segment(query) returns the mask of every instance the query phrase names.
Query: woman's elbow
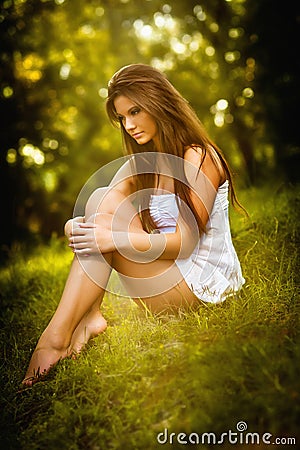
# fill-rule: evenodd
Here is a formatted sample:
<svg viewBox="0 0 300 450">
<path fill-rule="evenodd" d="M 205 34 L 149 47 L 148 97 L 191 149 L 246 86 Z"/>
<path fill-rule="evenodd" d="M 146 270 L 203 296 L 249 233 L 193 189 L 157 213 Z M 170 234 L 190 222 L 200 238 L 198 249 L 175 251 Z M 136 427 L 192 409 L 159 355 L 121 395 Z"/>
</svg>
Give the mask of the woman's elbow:
<svg viewBox="0 0 300 450">
<path fill-rule="evenodd" d="M 186 259 L 190 257 L 194 250 L 197 242 L 189 239 L 188 241 L 182 243 L 178 256 L 178 259 Z"/>
</svg>

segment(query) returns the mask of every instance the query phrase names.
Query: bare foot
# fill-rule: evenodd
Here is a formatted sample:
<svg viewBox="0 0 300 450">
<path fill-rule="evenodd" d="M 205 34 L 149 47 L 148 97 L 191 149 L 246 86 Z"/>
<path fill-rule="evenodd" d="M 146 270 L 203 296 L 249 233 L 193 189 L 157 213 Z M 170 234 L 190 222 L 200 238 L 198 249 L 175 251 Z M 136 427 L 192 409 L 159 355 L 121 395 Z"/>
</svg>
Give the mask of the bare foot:
<svg viewBox="0 0 300 450">
<path fill-rule="evenodd" d="M 70 350 L 73 355 L 80 353 L 89 340 L 96 337 L 101 333 L 104 332 L 107 327 L 107 322 L 99 310 L 91 310 L 84 316 L 73 333 L 70 346 Z"/>
<path fill-rule="evenodd" d="M 22 382 L 22 387 L 32 387 L 37 381 L 42 381 L 53 367 L 62 359 L 68 356 L 67 350 L 64 351 L 55 349 L 51 347 L 37 347 L 34 351 L 31 358 L 24 380 Z"/>
</svg>

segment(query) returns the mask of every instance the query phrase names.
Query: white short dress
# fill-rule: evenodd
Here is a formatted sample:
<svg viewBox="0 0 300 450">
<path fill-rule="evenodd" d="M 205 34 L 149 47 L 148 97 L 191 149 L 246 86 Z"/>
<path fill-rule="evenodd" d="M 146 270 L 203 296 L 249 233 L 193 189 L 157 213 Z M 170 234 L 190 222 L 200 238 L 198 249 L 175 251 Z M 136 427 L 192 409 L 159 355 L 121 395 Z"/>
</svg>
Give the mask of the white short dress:
<svg viewBox="0 0 300 450">
<path fill-rule="evenodd" d="M 206 229 L 206 233 L 201 236 L 198 243 L 189 258 L 185 259 L 177 259 L 176 263 L 186 283 L 197 297 L 203 301 L 213 303 L 219 303 L 223 301 L 230 295 L 240 290 L 245 281 L 242 275 L 241 267 L 232 240 L 230 229 L 228 210 L 229 205 L 228 196 L 228 192 L 229 184 L 227 179 L 218 189 L 215 200 Z M 167 233 L 175 232 L 179 211 L 175 194 L 169 193 L 160 195 L 152 195 L 150 199 L 149 210 L 151 216 L 157 228 L 160 232 Z"/>
</svg>

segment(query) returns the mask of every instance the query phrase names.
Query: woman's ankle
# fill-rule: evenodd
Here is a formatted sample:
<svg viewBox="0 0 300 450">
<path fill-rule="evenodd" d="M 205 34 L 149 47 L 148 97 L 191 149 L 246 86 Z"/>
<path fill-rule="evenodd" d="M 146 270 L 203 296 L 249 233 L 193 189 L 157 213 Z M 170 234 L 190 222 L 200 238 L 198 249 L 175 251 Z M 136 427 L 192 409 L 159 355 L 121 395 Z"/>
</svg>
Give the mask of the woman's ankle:
<svg viewBox="0 0 300 450">
<path fill-rule="evenodd" d="M 57 332 L 54 331 L 50 329 L 46 328 L 40 337 L 39 342 L 38 340 L 37 348 L 44 348 L 44 349 L 48 348 L 56 351 L 60 351 L 62 352 L 66 351 L 69 347 L 71 340 L 71 336 L 66 336 L 65 333 Z"/>
</svg>

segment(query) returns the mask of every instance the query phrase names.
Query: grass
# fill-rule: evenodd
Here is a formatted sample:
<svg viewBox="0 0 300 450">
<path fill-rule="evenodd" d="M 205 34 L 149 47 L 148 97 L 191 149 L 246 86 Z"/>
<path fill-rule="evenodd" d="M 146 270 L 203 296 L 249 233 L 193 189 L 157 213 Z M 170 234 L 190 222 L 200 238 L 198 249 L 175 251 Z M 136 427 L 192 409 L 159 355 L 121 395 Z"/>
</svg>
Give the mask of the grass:
<svg viewBox="0 0 300 450">
<path fill-rule="evenodd" d="M 221 305 L 202 305 L 199 310 L 168 317 L 147 317 L 126 299 L 107 294 L 102 310 L 110 325 L 106 332 L 94 340 L 76 361 L 68 360 L 61 362 L 46 381 L 20 393 L 18 389 L 31 353 L 40 334 L 52 315 L 62 290 L 72 257 L 65 249 L 63 243 L 56 239 L 47 247 L 39 247 L 30 256 L 16 247 L 9 265 L 0 272 L 0 287 L 2 300 L 1 319 L 1 382 L 2 386 L 1 417 L 1 447 L 7 449 L 56 450 L 151 449 L 162 448 L 210 448 L 206 440 L 204 445 L 181 444 L 173 437 L 173 444 L 159 445 L 156 436 L 167 428 L 169 433 L 205 433 L 212 432 L 219 436 L 229 430 L 236 432 L 236 424 L 240 421 L 247 422 L 247 432 L 272 434 L 271 441 L 278 437 L 295 437 L 300 443 L 299 428 L 300 419 L 299 370 L 300 351 L 299 338 L 299 263 L 298 259 L 300 188 L 285 187 L 276 191 L 266 188 L 242 192 L 241 199 L 250 213 L 249 221 L 233 212 L 232 219 L 234 242 L 242 264 L 246 285 L 238 295 Z M 242 435 L 238 433 L 239 443 L 235 448 L 243 448 Z M 228 442 L 222 448 L 231 447 Z"/>
</svg>

